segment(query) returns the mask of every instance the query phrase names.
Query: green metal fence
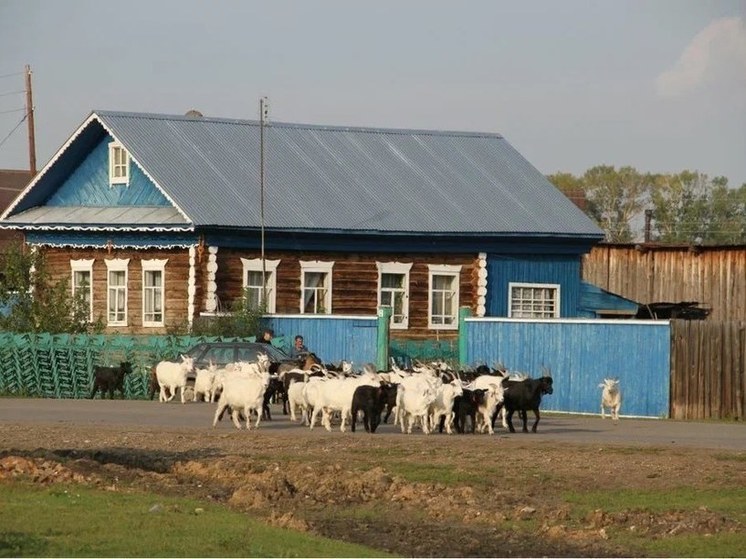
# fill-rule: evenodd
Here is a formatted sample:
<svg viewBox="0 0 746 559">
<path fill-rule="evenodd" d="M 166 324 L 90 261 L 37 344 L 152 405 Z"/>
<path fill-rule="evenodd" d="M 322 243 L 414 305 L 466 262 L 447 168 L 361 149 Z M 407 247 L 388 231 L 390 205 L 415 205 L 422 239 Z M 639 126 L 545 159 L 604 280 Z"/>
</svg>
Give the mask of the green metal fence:
<svg viewBox="0 0 746 559">
<path fill-rule="evenodd" d="M 0 394 L 58 398 L 87 398 L 91 394 L 93 369 L 96 365 L 117 366 L 123 361 L 130 361 L 134 373 L 125 377 L 125 397 L 129 399 L 147 399 L 150 370 L 154 364 L 164 359 L 173 360 L 197 343 L 212 341 L 229 341 L 236 338 L 178 336 L 75 335 L 25 334 L 0 333 Z"/>
<path fill-rule="evenodd" d="M 458 366 L 459 360 L 459 353 L 458 340 L 405 340 L 394 339 L 390 340 L 389 354 L 396 360 L 400 366 L 411 366 L 412 361 L 416 359 L 425 362 L 440 359 L 449 363 L 453 366 Z"/>
</svg>

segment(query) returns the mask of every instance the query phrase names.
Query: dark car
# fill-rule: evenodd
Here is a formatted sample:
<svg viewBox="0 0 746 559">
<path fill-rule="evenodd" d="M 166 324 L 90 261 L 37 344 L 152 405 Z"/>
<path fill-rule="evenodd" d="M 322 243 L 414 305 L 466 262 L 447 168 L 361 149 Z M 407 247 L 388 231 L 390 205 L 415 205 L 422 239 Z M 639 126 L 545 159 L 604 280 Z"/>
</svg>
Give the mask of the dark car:
<svg viewBox="0 0 746 559">
<path fill-rule="evenodd" d="M 255 362 L 259 353 L 266 353 L 270 360 L 270 371 L 274 370 L 279 364 L 286 363 L 297 366 L 299 360 L 291 358 L 280 349 L 269 344 L 253 342 L 234 341 L 236 342 L 208 342 L 197 344 L 187 351 L 186 355 L 193 357 L 195 368 L 207 368 L 211 362 L 222 368 L 225 364 L 241 361 Z"/>
</svg>

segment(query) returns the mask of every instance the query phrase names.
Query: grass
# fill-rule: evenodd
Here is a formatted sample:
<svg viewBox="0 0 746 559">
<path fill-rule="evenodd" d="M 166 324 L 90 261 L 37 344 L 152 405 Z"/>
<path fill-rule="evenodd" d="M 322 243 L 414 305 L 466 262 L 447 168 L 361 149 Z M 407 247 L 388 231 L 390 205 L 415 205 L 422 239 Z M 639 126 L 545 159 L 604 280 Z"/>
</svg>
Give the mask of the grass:
<svg viewBox="0 0 746 559">
<path fill-rule="evenodd" d="M 468 485 L 477 486 L 481 486 L 485 484 L 485 475 L 484 471 L 466 471 L 454 468 L 452 464 L 442 464 L 410 462 L 386 462 L 386 469 L 392 474 L 400 476 L 410 482 L 421 483 L 435 483 L 448 486 Z"/>
<path fill-rule="evenodd" d="M 181 498 L 173 498 L 137 493 L 118 493 L 77 486 L 40 487 L 22 483 L 0 484 L 0 557 L 187 557 L 380 557 L 389 555 L 375 549 L 267 525 L 244 514 L 231 511 L 219 505 Z"/>
<path fill-rule="evenodd" d="M 731 488 L 720 490 L 703 490 L 684 487 L 664 492 L 637 490 L 593 491 L 578 493 L 567 494 L 563 497 L 567 502 L 577 506 L 579 514 L 584 515 L 595 509 L 601 509 L 607 512 L 621 512 L 627 510 L 643 509 L 655 513 L 676 510 L 694 510 L 704 506 L 713 511 L 717 511 L 738 517 L 740 521 L 746 522 L 746 488 Z"/>
<path fill-rule="evenodd" d="M 567 503 L 573 505 L 573 517 L 578 521 L 593 510 L 600 509 L 607 513 L 630 511 L 644 511 L 653 515 L 676 511 L 693 511 L 704 507 L 708 510 L 729 517 L 742 525 L 746 523 L 746 491 L 744 487 L 713 490 L 706 490 L 683 487 L 664 491 L 618 490 L 611 492 L 594 491 L 568 494 L 564 496 Z M 611 529 L 609 535 L 611 540 L 630 549 L 639 549 L 638 553 L 650 556 L 703 557 L 742 557 L 746 546 L 746 534 L 723 532 L 671 535 L 654 539 L 643 533 Z"/>
</svg>

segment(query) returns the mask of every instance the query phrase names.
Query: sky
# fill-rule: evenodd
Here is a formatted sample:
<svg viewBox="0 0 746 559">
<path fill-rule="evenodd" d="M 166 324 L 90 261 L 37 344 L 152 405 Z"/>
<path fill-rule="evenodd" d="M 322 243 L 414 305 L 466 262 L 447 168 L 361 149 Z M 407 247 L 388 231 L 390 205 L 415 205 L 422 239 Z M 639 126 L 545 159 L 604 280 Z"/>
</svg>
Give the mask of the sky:
<svg viewBox="0 0 746 559">
<path fill-rule="evenodd" d="M 37 167 L 42 168 L 94 109 L 180 114 L 195 108 L 207 116 L 258 120 L 260 97 L 268 96 L 270 120 L 300 123 L 500 133 L 541 172 L 581 174 L 595 165 L 632 166 L 643 172 L 663 173 L 690 170 L 727 178 L 731 187 L 746 183 L 746 0 L 565 0 L 559 1 L 329 0 L 307 1 L 83 0 L 0 0 L 0 169 L 24 169 L 29 165 L 23 70 L 28 63 L 32 71 Z"/>
</svg>

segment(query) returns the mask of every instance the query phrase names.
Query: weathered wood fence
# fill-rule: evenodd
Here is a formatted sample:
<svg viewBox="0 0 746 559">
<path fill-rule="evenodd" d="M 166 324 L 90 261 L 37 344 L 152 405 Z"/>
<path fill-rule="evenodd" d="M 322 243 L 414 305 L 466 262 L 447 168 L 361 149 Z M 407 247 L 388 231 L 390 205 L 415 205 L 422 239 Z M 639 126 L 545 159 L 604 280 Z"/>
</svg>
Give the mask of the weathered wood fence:
<svg viewBox="0 0 746 559">
<path fill-rule="evenodd" d="M 692 321 L 674 320 L 671 325 L 670 417 L 674 419 L 723 419 L 744 420 L 744 409 L 746 405 L 746 321 Z"/>
<path fill-rule="evenodd" d="M 582 275 L 584 280 L 617 294 L 640 303 L 695 301 L 711 309 L 709 320 L 720 321 L 746 320 L 746 246 L 684 247 L 646 245 L 613 245 L 601 243 L 583 258 Z"/>
</svg>

